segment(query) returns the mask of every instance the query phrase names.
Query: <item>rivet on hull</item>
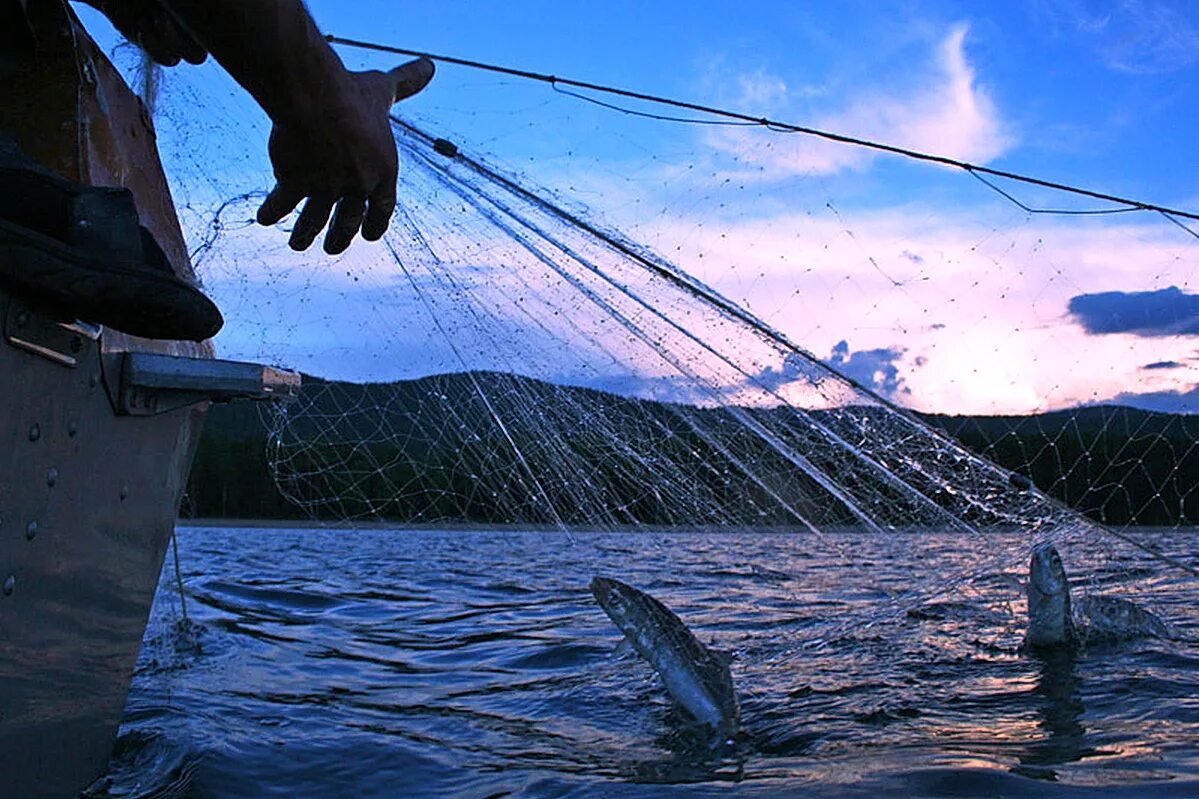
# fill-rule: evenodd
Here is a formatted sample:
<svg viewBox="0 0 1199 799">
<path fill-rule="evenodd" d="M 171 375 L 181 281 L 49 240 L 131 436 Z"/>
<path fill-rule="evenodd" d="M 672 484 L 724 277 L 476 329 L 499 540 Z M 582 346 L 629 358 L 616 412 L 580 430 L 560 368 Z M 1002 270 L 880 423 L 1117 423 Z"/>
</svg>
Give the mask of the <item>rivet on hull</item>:
<svg viewBox="0 0 1199 799">
<path fill-rule="evenodd" d="M 122 501 L 128 498 L 129 493 L 129 489 L 127 485 L 123 485 L 120 491 L 119 496 Z"/>
<path fill-rule="evenodd" d="M 67 429 L 68 436 L 73 438 L 77 435 L 78 431 L 78 424 L 74 421 L 69 421 Z"/>
<path fill-rule="evenodd" d="M 37 535 L 39 528 L 37 521 L 30 521 L 27 526 L 25 534 L 27 540 L 33 540 Z"/>
<path fill-rule="evenodd" d="M 5 579 L 3 586 L 3 592 L 6 597 L 13 593 L 15 586 L 15 576 L 11 575 Z"/>
<path fill-rule="evenodd" d="M 58 479 L 58 471 L 56 467 L 52 467 L 47 470 L 46 477 L 47 485 L 53 488 L 56 484 Z"/>
<path fill-rule="evenodd" d="M 41 436 L 40 426 L 35 422 L 30 428 L 28 434 L 29 441 L 34 442 L 38 441 Z"/>
</svg>

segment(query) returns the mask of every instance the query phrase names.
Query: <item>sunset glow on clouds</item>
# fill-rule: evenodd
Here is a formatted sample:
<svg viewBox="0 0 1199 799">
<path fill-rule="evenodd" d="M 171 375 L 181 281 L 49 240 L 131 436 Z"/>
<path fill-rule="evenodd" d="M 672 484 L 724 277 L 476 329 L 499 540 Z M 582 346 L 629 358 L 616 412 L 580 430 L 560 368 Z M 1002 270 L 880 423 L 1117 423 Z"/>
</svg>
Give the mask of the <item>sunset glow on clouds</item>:
<svg viewBox="0 0 1199 799">
<path fill-rule="evenodd" d="M 895 401 L 923 410 L 965 413 L 1025 413 L 1105 401 L 1140 390 L 1185 392 L 1199 383 L 1199 297 L 1178 287 L 1192 285 L 1199 265 L 1199 241 L 1165 225 L 1067 221 L 1048 218 L 994 231 L 968 218 L 942 213 L 933 224 L 928 214 L 909 208 L 854 217 L 850 238 L 843 218 L 796 215 L 698 235 L 692 229 L 680 260 L 710 284 L 755 311 L 818 356 L 851 368 L 855 357 L 879 363 L 878 375 L 862 381 Z M 1180 366 L 1146 373 L 1143 365 L 1171 360 Z M 730 278 L 725 264 L 756 277 L 748 282 Z"/>
</svg>

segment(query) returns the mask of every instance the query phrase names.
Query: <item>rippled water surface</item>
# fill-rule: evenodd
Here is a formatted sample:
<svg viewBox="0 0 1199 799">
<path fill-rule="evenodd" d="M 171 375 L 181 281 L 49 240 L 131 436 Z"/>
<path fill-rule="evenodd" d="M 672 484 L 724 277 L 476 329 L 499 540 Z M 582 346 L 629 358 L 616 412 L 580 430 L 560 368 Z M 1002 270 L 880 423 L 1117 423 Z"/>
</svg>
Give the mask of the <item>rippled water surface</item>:
<svg viewBox="0 0 1199 799">
<path fill-rule="evenodd" d="M 1073 658 L 1039 659 L 1018 652 L 1023 602 L 1011 575 L 988 574 L 909 613 L 883 613 L 889 590 L 980 543 L 947 535 L 843 536 L 833 542 L 800 534 L 618 533 L 278 529 L 181 527 L 179 543 L 190 624 L 184 624 L 170 558 L 147 632 L 118 747 L 100 796 L 252 797 L 881 795 L 964 796 L 1199 796 L 1199 614 L 1190 577 L 1157 577 L 1156 609 L 1168 618 L 1181 640 L 1149 640 L 1088 650 Z M 590 597 L 588 582 L 597 573 L 621 578 L 669 604 L 704 641 L 734 652 L 733 675 L 741 697 L 744 735 L 734 748 L 714 753 L 667 698 L 652 670 L 635 655 L 616 654 L 619 633 Z M 1155 537 L 1158 544 L 1194 564 L 1199 536 L 1179 531 Z"/>
</svg>

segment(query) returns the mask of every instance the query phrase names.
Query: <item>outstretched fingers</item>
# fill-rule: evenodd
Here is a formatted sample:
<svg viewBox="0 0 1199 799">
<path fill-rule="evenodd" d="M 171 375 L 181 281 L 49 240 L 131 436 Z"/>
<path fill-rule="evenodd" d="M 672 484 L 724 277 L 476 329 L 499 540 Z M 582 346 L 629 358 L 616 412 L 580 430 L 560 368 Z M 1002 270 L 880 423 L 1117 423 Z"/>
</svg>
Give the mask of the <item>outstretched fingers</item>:
<svg viewBox="0 0 1199 799">
<path fill-rule="evenodd" d="M 313 196 L 308 199 L 295 223 L 289 241 L 289 246 L 296 251 L 306 250 L 331 220 L 323 249 L 330 254 L 339 254 L 347 249 L 360 228 L 364 239 L 371 241 L 379 240 L 386 231 L 396 204 L 396 190 L 394 181 L 386 181 L 368 199 L 359 195 L 347 195 L 339 199 Z M 304 198 L 302 194 L 277 186 L 266 198 L 257 212 L 257 223 L 264 225 L 276 224 L 293 211 Z"/>
<path fill-rule="evenodd" d="M 295 209 L 304 196 L 301 192 L 288 189 L 280 185 L 276 185 L 263 202 L 257 212 L 257 221 L 260 225 L 267 226 L 276 224 Z"/>
<path fill-rule="evenodd" d="M 369 207 L 362 225 L 362 232 L 363 238 L 369 241 L 375 241 L 381 238 L 387 230 L 396 205 L 396 189 L 395 180 L 383 182 L 377 190 L 371 195 Z"/>
<path fill-rule="evenodd" d="M 289 245 L 293 250 L 300 251 L 306 250 L 313 242 L 328 221 L 336 199 L 320 196 L 312 196 L 306 202 L 296 222 L 289 240 Z"/>
<path fill-rule="evenodd" d="M 327 254 L 336 255 L 346 250 L 362 225 L 366 209 L 366 201 L 364 197 L 353 195 L 347 195 L 338 202 L 336 211 L 324 242 L 324 249 Z"/>
<path fill-rule="evenodd" d="M 434 63 L 430 59 L 423 57 L 399 66 L 389 71 L 388 76 L 394 80 L 394 100 L 399 101 L 414 95 L 420 91 L 430 82 L 434 75 L 435 69 Z"/>
</svg>

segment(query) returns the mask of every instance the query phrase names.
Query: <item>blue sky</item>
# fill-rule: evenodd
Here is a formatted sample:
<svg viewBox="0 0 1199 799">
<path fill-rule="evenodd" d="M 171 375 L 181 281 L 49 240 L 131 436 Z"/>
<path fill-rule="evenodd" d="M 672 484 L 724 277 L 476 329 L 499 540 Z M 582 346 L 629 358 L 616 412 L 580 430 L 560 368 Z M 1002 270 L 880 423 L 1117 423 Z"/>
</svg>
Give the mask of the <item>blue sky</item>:
<svg viewBox="0 0 1199 799">
<path fill-rule="evenodd" d="M 632 118 L 555 93 L 548 86 L 442 65 L 432 86 L 401 109 L 426 127 L 588 208 L 746 306 L 806 348 L 891 399 L 928 411 L 1027 412 L 1111 400 L 1193 412 L 1199 377 L 1199 241 L 1157 216 L 1075 217 L 1026 215 L 965 174 L 771 131 L 694 126 Z M 533 2 L 311 2 L 310 7 L 325 32 L 608 84 L 834 130 L 1186 209 L 1199 209 L 1199 3 L 1185 0 L 958 2 L 612 2 L 601 4 Z M 263 357 L 335 377 L 386 379 L 453 367 L 428 336 L 368 333 L 362 320 L 377 315 L 378 292 L 395 281 L 370 265 L 372 249 L 360 247 L 343 260 L 276 253 L 265 267 L 202 265 L 201 273 L 231 322 L 218 343 L 227 356 Z M 210 67 L 172 70 L 160 137 L 182 206 L 213 188 L 227 195 L 269 186 L 262 154 L 267 127 L 259 113 Z M 1095 202 L 1004 183 L 1029 206 L 1093 209 Z M 1164 300 L 1183 316 L 1167 327 L 1102 317 L 1110 309 L 1151 316 Z M 399 59 L 339 48 L 352 68 L 386 68 Z M 753 365 L 776 380 L 788 372 L 782 359 Z M 605 384 L 665 378 L 651 369 L 644 375 L 607 376 Z M 215 126 L 209 134 L 165 131 L 173 121 L 182 130 L 198 121 Z M 219 134 L 216 118 L 236 121 L 238 135 Z M 353 292 L 360 279 L 374 291 L 369 302 Z M 194 166 L 171 169 L 171 151 Z M 268 286 L 288 300 L 271 301 Z"/>
<path fill-rule="evenodd" d="M 538 2 L 481 3 L 449 1 L 426 7 L 417 4 L 314 2 L 310 8 L 324 30 L 346 37 L 385 42 L 703 102 L 723 101 L 748 112 L 773 111 L 804 123 L 856 95 L 901 93 L 953 28 L 965 25 L 964 54 L 1014 142 L 989 164 L 1181 204 L 1199 196 L 1193 146 L 1199 126 L 1194 100 L 1199 93 L 1199 4 L 1192 2 L 1035 0 L 998 3 L 918 2 L 612 2 L 601 4 Z M 754 76 L 787 84 L 791 102 L 749 97 L 738 91 L 739 83 Z"/>
</svg>

